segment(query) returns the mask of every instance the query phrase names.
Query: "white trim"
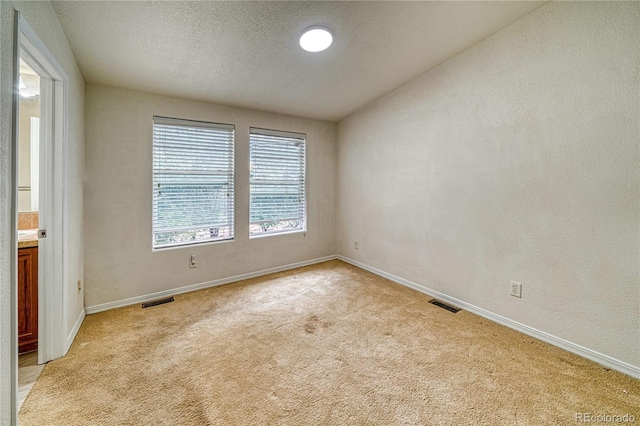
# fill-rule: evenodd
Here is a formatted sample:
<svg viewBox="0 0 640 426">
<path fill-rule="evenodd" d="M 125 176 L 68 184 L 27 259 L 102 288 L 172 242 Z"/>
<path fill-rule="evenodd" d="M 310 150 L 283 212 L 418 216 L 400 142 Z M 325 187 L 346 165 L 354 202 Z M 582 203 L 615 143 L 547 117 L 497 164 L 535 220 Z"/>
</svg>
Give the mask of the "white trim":
<svg viewBox="0 0 640 426">
<path fill-rule="evenodd" d="M 435 290 L 394 275 L 338 254 L 338 259 L 375 274 L 428 295 L 515 330 L 588 359 L 608 368 L 612 369 L 636 378 L 640 379 L 640 367 L 633 365 L 555 336 L 478 307 Z"/>
<path fill-rule="evenodd" d="M 235 205 L 234 201 L 235 175 L 235 125 L 153 116 L 152 129 L 152 191 L 151 203 L 152 229 L 151 238 L 153 251 L 171 247 L 188 246 L 202 243 L 235 240 Z M 186 216 L 180 225 L 166 222 L 166 215 L 173 216 L 175 207 L 171 206 L 165 212 L 163 189 L 167 185 L 172 186 L 175 182 L 176 177 L 181 175 L 193 177 L 205 184 L 214 182 L 226 186 L 226 197 L 222 196 L 223 202 L 217 212 L 211 211 L 216 217 Z M 197 232 L 208 228 L 222 229 L 221 235 L 205 235 L 194 241 L 167 242 L 158 236 L 191 231 Z M 182 163 L 192 156 L 194 152 L 201 152 L 204 158 L 209 158 L 210 164 L 214 169 L 202 170 L 189 170 L 185 168 L 173 167 L 173 164 Z M 183 192 L 173 202 L 180 204 L 191 201 L 202 206 L 196 195 Z M 187 136 L 183 135 L 185 129 L 189 130 Z M 170 193 L 169 198 L 177 196 Z"/>
<path fill-rule="evenodd" d="M 302 186 L 302 194 L 298 193 L 299 196 L 302 195 L 302 201 L 298 198 L 298 211 L 300 203 L 302 206 L 302 215 L 298 218 L 275 218 L 278 222 L 282 221 L 300 219 L 299 228 L 282 230 L 262 231 L 252 233 L 251 229 L 254 224 L 266 222 L 262 221 L 254 222 L 252 216 L 254 208 L 254 204 L 252 200 L 252 195 L 254 191 L 254 185 L 264 185 L 266 181 L 262 180 L 250 173 L 249 180 L 249 207 L 248 211 L 249 231 L 249 239 L 280 234 L 285 234 L 295 232 L 307 233 L 308 211 L 308 203 L 309 195 L 308 188 L 307 145 L 307 135 L 303 133 L 296 133 L 284 131 L 280 131 L 254 127 L 249 127 L 249 163 L 252 168 L 255 161 L 258 164 L 262 163 L 264 159 L 260 160 L 260 155 L 273 154 L 272 150 L 275 148 L 276 141 L 267 141 L 262 138 L 264 136 L 277 138 L 281 138 L 280 142 L 286 145 L 290 143 L 282 139 L 297 140 L 296 148 L 301 149 L 301 173 L 302 171 L 301 179 L 298 179 L 298 187 Z M 262 151 L 263 147 L 259 149 L 255 147 L 266 144 L 271 145 L 255 158 L 255 151 L 258 150 Z M 271 184 L 278 186 L 281 184 L 276 181 Z"/>
<path fill-rule="evenodd" d="M 18 216 L 18 190 L 19 114 L 19 69 L 20 47 L 19 43 L 20 35 L 20 15 L 19 11 L 14 11 L 13 29 L 12 33 L 13 41 L 13 49 L 12 62 L 13 66 L 12 79 L 13 91 L 11 99 L 11 115 L 12 119 L 11 128 L 11 207 L 11 227 L 10 278 L 10 325 L 11 351 L 10 358 L 11 366 L 10 383 L 11 381 L 9 421 L 11 425 L 17 425 L 18 421 L 18 318 L 17 310 L 18 290 L 18 246 L 17 242 Z M 1 419 L 6 418 L 4 409 L 0 414 Z M 5 370 L 3 365 L 2 371 L 4 375 Z"/>
<path fill-rule="evenodd" d="M 505 326 L 593 361 L 608 368 L 621 372 L 635 378 L 640 378 L 640 368 L 625 362 L 520 323 L 437 291 L 341 255 L 332 255 L 286 265 L 187 286 L 87 307 L 85 310 L 87 315 L 161 298 L 231 283 L 292 269 L 337 259 L 373 273 L 382 277 L 453 305 L 480 316 Z M 81 322 L 80 318 L 76 324 L 78 328 Z"/>
<path fill-rule="evenodd" d="M 77 334 L 83 322 L 86 315 L 85 310 L 86 309 L 83 309 L 77 319 L 70 333 L 67 337 L 67 339 L 65 345 L 65 354 L 67 353 Z"/>
<path fill-rule="evenodd" d="M 235 124 L 231 124 L 210 122 L 167 117 L 163 116 L 157 116 L 153 115 L 153 124 L 156 125 L 170 126 L 202 128 L 223 130 L 228 131 L 235 132 Z"/>
<path fill-rule="evenodd" d="M 39 220 L 41 229 L 48 229 L 47 238 L 39 240 L 38 309 L 39 339 L 38 362 L 43 363 L 65 355 L 66 338 L 64 329 L 66 313 L 66 292 L 65 288 L 68 260 L 66 225 L 68 222 L 66 206 L 66 166 L 68 115 L 68 75 L 23 17 L 19 15 L 18 20 L 19 27 L 17 44 L 24 59 L 41 77 L 40 156 L 40 209 Z"/>
<path fill-rule="evenodd" d="M 267 136 L 278 137 L 293 139 L 302 139 L 303 142 L 306 142 L 307 137 L 307 133 L 300 133 L 288 131 L 275 130 L 256 127 L 250 127 L 249 130 L 250 135 L 254 133 Z"/>
<path fill-rule="evenodd" d="M 186 286 L 154 293 L 134 297 L 92 306 L 86 307 L 86 314 L 89 315 L 108 310 L 145 302 L 157 299 L 217 286 L 254 278 L 270 274 L 329 261 L 338 259 L 337 255 L 332 255 L 271 268 L 270 268 L 206 282 Z"/>
</svg>

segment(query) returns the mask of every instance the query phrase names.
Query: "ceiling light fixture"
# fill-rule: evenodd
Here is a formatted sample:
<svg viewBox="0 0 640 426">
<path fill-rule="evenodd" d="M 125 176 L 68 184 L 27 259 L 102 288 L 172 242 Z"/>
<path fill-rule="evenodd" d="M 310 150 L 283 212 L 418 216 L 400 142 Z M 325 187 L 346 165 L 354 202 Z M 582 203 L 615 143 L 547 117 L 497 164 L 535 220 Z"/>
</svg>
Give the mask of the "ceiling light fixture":
<svg viewBox="0 0 640 426">
<path fill-rule="evenodd" d="M 33 98 L 36 94 L 31 92 L 27 87 L 27 86 L 22 79 L 22 76 L 20 76 L 18 82 L 18 90 L 20 94 L 23 98 Z"/>
<path fill-rule="evenodd" d="M 312 26 L 305 29 L 300 36 L 299 41 L 301 47 L 308 52 L 319 52 L 325 50 L 332 44 L 333 36 L 330 29 L 324 26 L 315 25 L 317 26 Z"/>
</svg>

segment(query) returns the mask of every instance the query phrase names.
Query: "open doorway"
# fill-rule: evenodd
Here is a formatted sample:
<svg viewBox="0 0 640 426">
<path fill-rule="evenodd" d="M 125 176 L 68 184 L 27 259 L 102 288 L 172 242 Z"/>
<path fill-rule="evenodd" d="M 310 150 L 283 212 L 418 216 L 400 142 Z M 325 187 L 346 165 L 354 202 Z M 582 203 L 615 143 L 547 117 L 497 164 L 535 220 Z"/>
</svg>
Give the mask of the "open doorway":
<svg viewBox="0 0 640 426">
<path fill-rule="evenodd" d="M 14 282 L 15 299 L 18 303 L 13 305 L 16 335 L 14 354 L 25 353 L 27 358 L 19 357 L 13 367 L 19 383 L 33 382 L 46 362 L 63 356 L 67 349 L 64 322 L 66 311 L 64 286 L 66 269 L 65 188 L 67 99 L 66 88 L 68 77 L 62 68 L 25 20 L 16 12 L 17 28 L 14 55 L 17 71 L 15 80 L 13 149 L 16 154 L 14 162 L 16 231 L 18 243 L 16 249 L 17 267 Z M 12 399 L 17 417 L 18 404 L 26 395 L 25 386 L 13 388 Z"/>
<path fill-rule="evenodd" d="M 38 252 L 39 208 L 40 182 L 39 178 L 40 162 L 40 118 L 41 114 L 40 87 L 41 78 L 33 68 L 20 56 L 18 111 L 18 212 L 18 277 L 17 281 L 18 345 L 19 362 L 18 375 L 18 406 L 20 407 L 43 368 L 44 364 L 38 364 Z M 40 277 L 43 281 L 46 287 L 46 277 Z"/>
</svg>

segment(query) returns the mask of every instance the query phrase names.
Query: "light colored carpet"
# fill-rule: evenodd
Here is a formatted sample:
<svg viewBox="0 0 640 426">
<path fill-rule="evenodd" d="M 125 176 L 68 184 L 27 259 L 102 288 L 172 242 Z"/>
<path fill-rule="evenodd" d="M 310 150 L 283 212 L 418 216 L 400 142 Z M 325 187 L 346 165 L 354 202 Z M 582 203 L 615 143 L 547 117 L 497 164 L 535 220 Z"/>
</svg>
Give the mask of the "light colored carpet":
<svg viewBox="0 0 640 426">
<path fill-rule="evenodd" d="M 178 296 L 173 303 L 142 310 L 138 305 L 87 316 L 67 357 L 47 364 L 20 411 L 20 425 L 267 425 L 364 425 L 575 424 L 575 413 L 634 415 L 640 421 L 640 382 L 572 354 L 464 311 L 454 314 L 428 303 L 429 297 L 339 261 L 335 261 Z"/>
</svg>

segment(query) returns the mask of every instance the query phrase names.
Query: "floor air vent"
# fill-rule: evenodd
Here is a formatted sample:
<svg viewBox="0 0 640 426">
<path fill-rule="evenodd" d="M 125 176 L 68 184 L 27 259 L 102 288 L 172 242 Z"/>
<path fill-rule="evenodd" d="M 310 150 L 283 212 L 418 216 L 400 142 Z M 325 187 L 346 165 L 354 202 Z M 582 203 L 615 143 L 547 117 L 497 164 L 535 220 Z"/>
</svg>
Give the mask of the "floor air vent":
<svg viewBox="0 0 640 426">
<path fill-rule="evenodd" d="M 168 298 L 160 299 L 148 302 L 142 304 L 142 309 L 155 306 L 172 302 L 174 301 L 174 297 L 170 297 Z"/>
<path fill-rule="evenodd" d="M 456 313 L 461 310 L 460 309 L 446 304 L 435 299 L 433 299 L 428 302 L 430 303 L 447 310 L 453 313 Z"/>
</svg>

